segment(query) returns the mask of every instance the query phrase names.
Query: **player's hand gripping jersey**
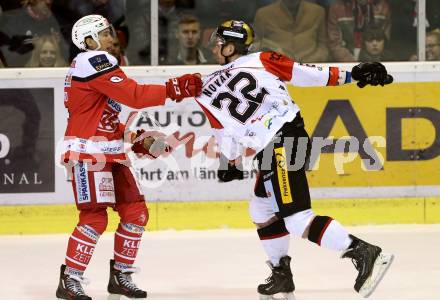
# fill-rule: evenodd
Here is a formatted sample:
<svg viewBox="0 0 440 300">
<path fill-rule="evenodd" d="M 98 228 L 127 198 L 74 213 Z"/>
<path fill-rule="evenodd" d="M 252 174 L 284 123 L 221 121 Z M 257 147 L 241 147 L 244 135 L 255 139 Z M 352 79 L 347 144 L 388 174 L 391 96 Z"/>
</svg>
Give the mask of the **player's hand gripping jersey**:
<svg viewBox="0 0 440 300">
<path fill-rule="evenodd" d="M 65 104 L 69 114 L 64 144 L 65 150 L 63 157 L 65 162 L 71 160 L 80 161 L 84 160 L 113 162 L 117 160 L 125 160 L 123 140 L 124 130 L 124 125 L 120 123 L 118 116 L 121 110 L 121 104 L 138 109 L 151 106 L 164 105 L 166 97 L 166 87 L 162 85 L 141 85 L 126 76 L 117 64 L 117 59 L 104 51 L 87 51 L 79 54 L 73 61 L 65 81 Z"/>
<path fill-rule="evenodd" d="M 316 67 L 297 63 L 282 55 L 274 52 L 260 52 L 240 57 L 231 63 L 224 65 L 222 69 L 207 76 L 203 80 L 203 87 L 201 96 L 196 99 L 208 117 L 222 153 L 230 160 L 235 159 L 242 154 L 243 147 L 248 147 L 253 149 L 258 153 L 267 145 L 284 123 L 292 121 L 300 110 L 290 97 L 285 81 L 297 86 L 335 86 L 351 82 L 351 72 L 342 71 L 336 67 Z"/>
</svg>

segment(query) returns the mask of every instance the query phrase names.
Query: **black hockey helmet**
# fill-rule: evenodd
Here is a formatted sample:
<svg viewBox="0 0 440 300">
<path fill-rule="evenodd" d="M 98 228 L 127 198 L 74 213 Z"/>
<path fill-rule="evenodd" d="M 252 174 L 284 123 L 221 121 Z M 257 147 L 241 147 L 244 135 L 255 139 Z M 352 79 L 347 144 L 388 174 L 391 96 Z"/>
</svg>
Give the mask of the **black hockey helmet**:
<svg viewBox="0 0 440 300">
<path fill-rule="evenodd" d="M 254 41 L 254 31 L 252 27 L 244 21 L 229 20 L 222 23 L 214 32 L 212 39 L 219 39 L 221 44 L 225 45 L 230 42 L 234 43 L 235 49 L 235 53 L 243 54 L 247 54 L 250 50 L 251 46 Z"/>
</svg>

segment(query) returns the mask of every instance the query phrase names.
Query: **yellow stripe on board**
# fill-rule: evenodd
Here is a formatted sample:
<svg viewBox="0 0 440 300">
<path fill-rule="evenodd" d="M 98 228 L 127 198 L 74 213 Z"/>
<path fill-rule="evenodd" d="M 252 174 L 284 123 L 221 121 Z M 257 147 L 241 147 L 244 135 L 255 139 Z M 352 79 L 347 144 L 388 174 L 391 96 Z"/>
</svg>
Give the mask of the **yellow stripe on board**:
<svg viewBox="0 0 440 300">
<path fill-rule="evenodd" d="M 345 225 L 360 225 L 375 224 L 440 223 L 440 198 L 394 198 L 392 199 L 339 199 L 315 200 L 312 205 L 316 214 L 331 216 Z M 172 229 L 177 230 L 196 229 L 194 230 L 228 228 L 254 228 L 249 218 L 247 201 L 211 201 L 209 202 L 157 202 L 149 204 L 150 218 L 147 229 L 151 231 Z M 79 217 L 74 205 L 41 205 L 39 206 L 0 206 L 0 234 L 36 234 L 71 233 Z M 109 209 L 109 220 L 108 231 L 114 231 L 118 223 L 118 218 L 116 213 Z"/>
<path fill-rule="evenodd" d="M 282 199 L 282 203 L 284 204 L 293 203 L 293 197 L 291 193 L 287 166 L 286 159 L 286 152 L 284 147 L 274 148 L 276 162 L 277 166 L 277 170 L 278 182 Z"/>
</svg>

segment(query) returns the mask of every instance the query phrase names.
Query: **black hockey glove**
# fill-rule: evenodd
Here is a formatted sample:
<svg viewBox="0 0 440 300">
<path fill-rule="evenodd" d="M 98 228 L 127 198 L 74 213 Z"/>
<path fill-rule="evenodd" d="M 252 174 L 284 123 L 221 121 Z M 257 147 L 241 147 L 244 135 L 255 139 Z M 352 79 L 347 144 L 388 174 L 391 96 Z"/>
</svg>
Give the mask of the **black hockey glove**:
<svg viewBox="0 0 440 300">
<path fill-rule="evenodd" d="M 240 162 L 238 165 L 233 161 L 229 161 L 225 156 L 221 155 L 220 160 L 220 165 L 218 170 L 217 173 L 218 178 L 220 182 L 229 182 L 235 180 L 240 180 L 244 179 L 242 168 L 242 164 Z"/>
<path fill-rule="evenodd" d="M 365 87 L 367 85 L 377 86 L 378 85 L 384 86 L 393 82 L 393 77 L 387 73 L 385 66 L 379 62 L 368 62 L 364 63 L 361 63 L 353 67 L 352 72 L 352 78 L 357 81 L 357 85 L 361 88 Z"/>
</svg>

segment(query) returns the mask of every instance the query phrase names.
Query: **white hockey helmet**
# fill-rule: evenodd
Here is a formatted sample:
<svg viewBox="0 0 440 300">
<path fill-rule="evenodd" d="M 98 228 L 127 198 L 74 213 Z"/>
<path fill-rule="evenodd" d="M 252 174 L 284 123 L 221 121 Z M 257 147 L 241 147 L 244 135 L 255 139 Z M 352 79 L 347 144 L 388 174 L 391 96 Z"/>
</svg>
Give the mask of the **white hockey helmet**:
<svg viewBox="0 0 440 300">
<path fill-rule="evenodd" d="M 97 51 L 101 46 L 99 40 L 98 33 L 107 28 L 111 26 L 107 19 L 100 15 L 87 15 L 78 20 L 73 26 L 72 31 L 72 40 L 75 45 L 81 50 L 88 50 L 85 41 L 85 37 L 91 37 L 98 45 Z"/>
</svg>

